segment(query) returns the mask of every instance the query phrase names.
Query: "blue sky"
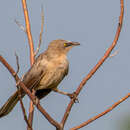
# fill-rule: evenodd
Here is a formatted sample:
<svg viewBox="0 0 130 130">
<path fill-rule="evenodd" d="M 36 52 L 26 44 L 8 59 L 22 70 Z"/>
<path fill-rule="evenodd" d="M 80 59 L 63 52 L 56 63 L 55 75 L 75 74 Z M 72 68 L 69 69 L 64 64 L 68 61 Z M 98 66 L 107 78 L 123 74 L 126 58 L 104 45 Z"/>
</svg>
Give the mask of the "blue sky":
<svg viewBox="0 0 130 130">
<path fill-rule="evenodd" d="M 45 19 L 43 39 L 42 45 L 39 52 L 43 52 L 47 48 L 49 41 L 60 38 L 80 42 L 81 46 L 75 48 L 67 55 L 70 62 L 70 68 L 68 76 L 63 80 L 59 86 L 60 90 L 69 92 L 73 92 L 77 87 L 81 81 L 103 55 L 105 51 L 113 41 L 117 27 L 118 21 L 118 17 L 120 13 L 120 0 L 111 0 L 107 1 L 101 0 L 96 1 L 76 0 L 40 0 L 36 1 L 27 1 L 31 22 L 33 39 L 35 48 L 37 47 L 41 21 L 41 4 L 44 8 Z M 95 74 L 87 83 L 81 92 L 78 98 L 80 103 L 73 106 L 71 113 L 65 126 L 65 130 L 77 125 L 103 111 L 129 92 L 129 81 L 130 68 L 129 70 L 130 63 L 129 59 L 130 41 L 130 17 L 128 13 L 130 10 L 130 1 L 125 1 L 125 10 L 123 26 L 118 43 L 112 53 L 119 50 L 119 53 L 115 56 L 106 60 L 106 61 Z M 29 49 L 26 34 L 15 24 L 14 19 L 17 19 L 24 26 L 24 20 L 21 2 L 17 0 L 11 1 L 3 0 L 0 5 L 0 14 L 1 18 L 0 23 L 0 39 L 1 43 L 0 52 L 7 60 L 11 64 L 14 69 L 16 69 L 16 60 L 14 54 L 16 50 L 19 57 L 20 65 L 20 69 L 19 76 L 21 76 L 28 70 L 30 65 L 29 60 Z M 120 124 L 125 117 L 129 115 L 129 99 L 116 107 L 113 111 L 84 128 L 81 130 L 94 130 L 98 129 L 107 130 L 119 130 Z M 41 100 L 41 105 L 58 121 L 60 121 L 62 117 L 68 102 L 69 102 L 69 98 L 53 92 Z M 13 129 L 23 130 L 27 128 L 23 117 L 19 102 L 12 112 L 4 118 L 0 119 L 0 129 L 4 130 Z M 2 64 L 0 64 L 0 107 L 11 95 L 16 89 L 14 80 L 12 77 Z M 37 109 L 35 109 L 34 121 L 33 126 L 35 130 L 51 130 L 56 129 L 50 125 Z M 28 112 L 29 102 L 27 95 L 23 100 Z"/>
</svg>

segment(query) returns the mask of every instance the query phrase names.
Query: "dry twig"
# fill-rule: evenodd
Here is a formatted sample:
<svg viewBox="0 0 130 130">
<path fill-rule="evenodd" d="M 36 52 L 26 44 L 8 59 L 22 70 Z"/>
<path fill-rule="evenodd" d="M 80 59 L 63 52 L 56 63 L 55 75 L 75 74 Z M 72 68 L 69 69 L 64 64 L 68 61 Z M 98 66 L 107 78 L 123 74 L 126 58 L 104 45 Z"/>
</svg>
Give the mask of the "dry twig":
<svg viewBox="0 0 130 130">
<path fill-rule="evenodd" d="M 21 94 L 20 87 L 16 85 L 19 93 L 18 97 L 19 96 L 20 103 L 23 115 L 24 115 L 24 119 L 27 125 L 30 129 L 31 130 L 33 130 L 31 125 L 30 125 L 28 121 L 27 116 L 25 109 L 25 108 L 22 101 Z"/>
<path fill-rule="evenodd" d="M 105 115 L 109 112 L 111 111 L 121 103 L 130 97 L 130 93 L 129 93 L 124 97 L 120 99 L 120 100 L 113 104 L 113 105 L 103 112 L 102 112 L 99 114 L 91 118 L 85 122 L 83 123 L 78 126 L 72 128 L 69 130 L 76 130 L 81 128 L 89 124 L 99 118 Z"/>
<path fill-rule="evenodd" d="M 20 66 L 19 68 L 19 59 L 17 54 L 16 53 L 15 51 L 16 62 L 17 68 L 16 74 L 18 74 Z"/>
<path fill-rule="evenodd" d="M 35 57 L 38 53 L 42 42 L 43 29 L 44 23 L 44 16 L 43 7 L 42 5 L 41 12 L 41 31 L 39 37 L 39 43 L 37 48 L 34 54 Z"/>
<path fill-rule="evenodd" d="M 26 33 L 26 30 L 22 24 L 20 24 L 20 22 L 15 19 L 15 23 L 17 24 L 20 29 Z"/>
<path fill-rule="evenodd" d="M 16 85 L 17 89 L 18 89 L 19 95 L 18 96 L 19 96 L 20 104 L 21 105 L 21 108 L 24 116 L 24 119 L 27 125 L 32 130 L 33 130 L 31 126 L 29 123 L 27 118 L 26 111 L 25 111 L 25 108 L 22 101 L 22 98 L 21 98 L 21 91 L 20 91 L 20 87 L 18 85 Z M 18 73 L 19 72 L 19 69 L 20 67 L 19 67 L 19 59 L 18 56 L 15 51 L 15 56 L 16 56 L 16 65 L 17 65 L 17 70 L 15 75 L 15 77 Z M 16 84 L 17 84 L 17 83 Z"/>
<path fill-rule="evenodd" d="M 111 58 L 118 54 L 119 50 L 116 50 L 114 53 L 109 56 Z"/>
</svg>

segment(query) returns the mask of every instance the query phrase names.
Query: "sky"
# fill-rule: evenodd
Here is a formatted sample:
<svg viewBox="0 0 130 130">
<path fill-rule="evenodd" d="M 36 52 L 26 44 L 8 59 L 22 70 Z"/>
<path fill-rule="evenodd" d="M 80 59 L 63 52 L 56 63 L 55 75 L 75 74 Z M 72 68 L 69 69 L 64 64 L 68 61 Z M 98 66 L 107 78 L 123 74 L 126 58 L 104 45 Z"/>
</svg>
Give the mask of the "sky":
<svg viewBox="0 0 130 130">
<path fill-rule="evenodd" d="M 50 41 L 57 39 L 62 39 L 80 42 L 81 45 L 72 49 L 67 56 L 70 63 L 69 75 L 59 84 L 59 89 L 66 92 L 74 92 L 82 80 L 89 72 L 103 55 L 112 42 L 116 32 L 120 11 L 120 0 L 110 0 L 106 1 L 102 0 L 95 1 L 91 0 L 37 0 L 27 1 L 27 2 L 31 24 L 31 27 L 34 43 L 35 50 L 37 48 L 40 30 L 41 20 L 41 5 L 43 5 L 44 11 L 44 17 L 45 21 L 44 26 L 43 41 L 40 49 L 40 53 L 46 49 Z M 130 47 L 130 15 L 127 13 L 130 12 L 130 1 L 125 1 L 125 10 L 123 26 L 117 45 L 112 52 L 118 51 L 118 54 L 111 58 L 108 58 L 105 62 L 94 75 L 86 84 L 78 97 L 80 103 L 74 104 L 64 129 L 67 130 L 83 122 L 105 110 L 115 102 L 119 100 L 129 92 L 129 80 L 130 68 L 129 70 L 130 63 L 129 59 Z M 28 42 L 26 34 L 18 27 L 14 21 L 15 19 L 25 26 L 24 22 L 24 18 L 21 1 L 16 0 L 12 1 L 2 0 L 0 6 L 0 18 L 1 16 L 0 25 L 0 53 L 16 71 L 16 61 L 14 53 L 16 52 L 19 57 L 20 67 L 19 76 L 22 76 L 30 67 Z M 125 117 L 130 117 L 129 102 L 129 98 L 109 113 L 85 127 L 81 130 L 119 130 L 122 123 L 125 119 Z M 53 92 L 41 100 L 41 104 L 53 118 L 60 122 L 67 106 L 70 100 L 68 97 Z M 26 126 L 19 102 L 10 114 L 0 120 L 0 129 L 5 130 L 13 129 L 14 130 L 25 130 Z M 2 106 L 5 102 L 16 90 L 15 83 L 13 78 L 4 66 L 0 62 L 0 106 Z M 35 109 L 33 126 L 34 130 L 53 130 L 55 129 L 44 117 L 37 109 Z M 27 113 L 29 106 L 29 98 L 26 96 L 23 100 Z"/>
</svg>

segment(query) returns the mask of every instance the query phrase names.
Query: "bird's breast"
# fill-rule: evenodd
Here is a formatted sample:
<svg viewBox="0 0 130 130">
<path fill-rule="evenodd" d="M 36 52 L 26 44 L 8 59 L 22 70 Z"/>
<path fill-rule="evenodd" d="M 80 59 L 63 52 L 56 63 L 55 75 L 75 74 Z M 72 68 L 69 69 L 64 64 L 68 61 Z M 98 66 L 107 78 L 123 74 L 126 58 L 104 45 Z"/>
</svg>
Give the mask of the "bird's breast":
<svg viewBox="0 0 130 130">
<path fill-rule="evenodd" d="M 48 63 L 48 68 L 46 74 L 45 74 L 40 82 L 40 83 L 41 88 L 39 89 L 50 88 L 54 88 L 58 86 L 58 85 L 62 80 L 68 72 L 69 65 L 68 63 L 68 59 L 67 61 L 66 57 L 61 57 L 54 59 L 49 62 Z"/>
</svg>

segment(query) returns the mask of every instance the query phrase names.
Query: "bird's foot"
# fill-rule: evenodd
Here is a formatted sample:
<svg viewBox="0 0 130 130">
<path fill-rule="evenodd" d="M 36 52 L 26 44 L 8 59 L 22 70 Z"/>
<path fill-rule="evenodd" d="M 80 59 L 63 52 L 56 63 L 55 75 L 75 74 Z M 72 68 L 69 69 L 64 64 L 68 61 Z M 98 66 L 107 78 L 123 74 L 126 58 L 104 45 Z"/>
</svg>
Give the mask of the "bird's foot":
<svg viewBox="0 0 130 130">
<path fill-rule="evenodd" d="M 75 103 L 79 103 L 79 101 L 75 92 L 71 93 L 69 93 L 66 95 L 70 97 L 70 99 L 73 99 Z"/>
<path fill-rule="evenodd" d="M 36 96 L 35 98 L 34 102 L 35 100 L 35 105 L 37 106 L 40 102 L 38 98 Z"/>
</svg>

